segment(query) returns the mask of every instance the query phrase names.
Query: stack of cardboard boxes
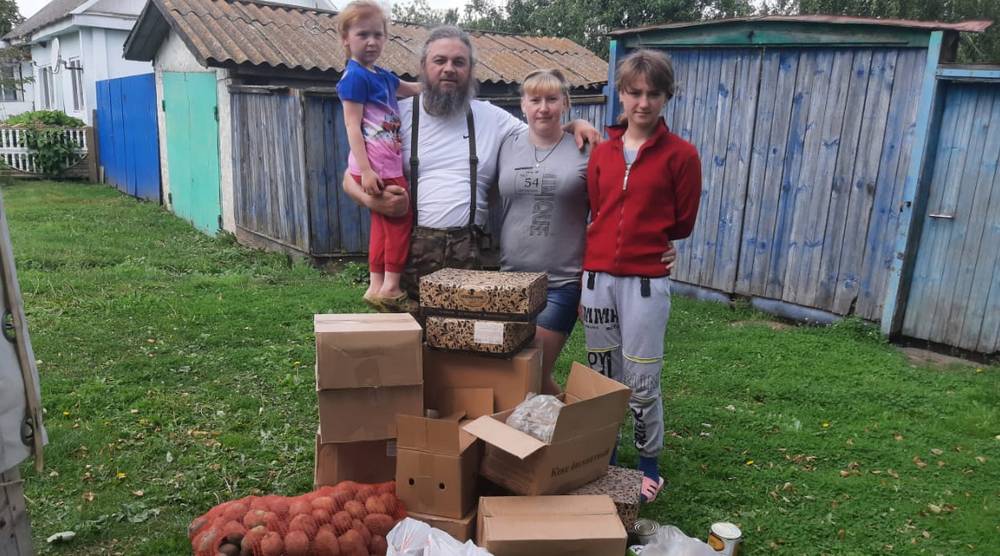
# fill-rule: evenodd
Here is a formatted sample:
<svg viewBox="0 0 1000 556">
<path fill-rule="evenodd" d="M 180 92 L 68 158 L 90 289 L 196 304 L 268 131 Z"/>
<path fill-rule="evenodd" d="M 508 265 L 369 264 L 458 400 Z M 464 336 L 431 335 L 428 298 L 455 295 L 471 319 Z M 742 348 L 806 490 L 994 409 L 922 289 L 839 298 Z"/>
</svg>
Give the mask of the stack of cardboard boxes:
<svg viewBox="0 0 1000 556">
<path fill-rule="evenodd" d="M 396 464 L 396 415 L 423 416 L 422 332 L 418 323 L 408 314 L 348 314 L 344 315 L 314 315 L 316 343 L 316 384 L 319 413 L 319 428 L 317 433 L 314 483 L 318 486 L 334 484 L 347 479 L 370 483 L 388 481 L 394 479 Z"/>
<path fill-rule="evenodd" d="M 498 337 L 473 332 L 473 339 L 487 337 L 486 346 L 516 347 L 506 359 L 490 349 L 478 354 L 475 340 L 458 351 L 443 351 L 422 345 L 419 325 L 409 315 L 317 315 L 315 319 L 317 346 L 317 389 L 320 419 L 316 456 L 316 485 L 332 484 L 344 480 L 375 482 L 396 478 L 397 495 L 411 515 L 462 540 L 472 539 L 496 556 L 571 552 L 584 556 L 616 556 L 625 552 L 626 533 L 609 496 L 558 496 L 605 476 L 610 453 L 625 415 L 629 389 L 577 363 L 572 367 L 551 443 L 545 443 L 506 425 L 506 417 L 530 393 L 540 392 L 542 355 L 539 342 L 520 345 L 506 341 L 508 327 L 501 328 L 500 344 L 490 343 Z M 545 299 L 537 300 L 537 276 L 503 292 L 496 287 L 463 289 L 463 272 L 436 282 L 427 303 L 444 310 L 476 303 L 491 319 L 506 310 L 534 315 Z M 490 490 L 520 496 L 481 496 Z M 478 284 L 497 278 L 474 277 Z"/>
</svg>

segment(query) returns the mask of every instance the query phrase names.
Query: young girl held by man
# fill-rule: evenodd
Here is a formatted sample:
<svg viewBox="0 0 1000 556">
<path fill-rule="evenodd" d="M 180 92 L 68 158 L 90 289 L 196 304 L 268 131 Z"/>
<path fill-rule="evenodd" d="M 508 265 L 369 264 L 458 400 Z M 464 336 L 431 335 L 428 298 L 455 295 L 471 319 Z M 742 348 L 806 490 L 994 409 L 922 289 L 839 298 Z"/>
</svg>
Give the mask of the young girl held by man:
<svg viewBox="0 0 1000 556">
<path fill-rule="evenodd" d="M 336 89 L 343 105 L 345 123 L 350 150 L 348 170 L 368 195 L 381 195 L 386 185 L 395 185 L 407 189 L 408 185 L 404 176 L 401 153 L 400 122 L 397 97 L 409 97 L 420 93 L 420 84 L 401 81 L 389 71 L 375 65 L 387 40 L 388 22 L 381 5 L 371 0 L 356 0 L 347 5 L 338 16 L 340 34 L 349 59 Z M 392 218 L 371 212 L 369 252 L 370 285 L 364 296 L 364 301 L 377 310 L 387 312 L 416 311 L 415 303 L 400 289 L 400 277 L 408 258 L 412 213 Z"/>
</svg>

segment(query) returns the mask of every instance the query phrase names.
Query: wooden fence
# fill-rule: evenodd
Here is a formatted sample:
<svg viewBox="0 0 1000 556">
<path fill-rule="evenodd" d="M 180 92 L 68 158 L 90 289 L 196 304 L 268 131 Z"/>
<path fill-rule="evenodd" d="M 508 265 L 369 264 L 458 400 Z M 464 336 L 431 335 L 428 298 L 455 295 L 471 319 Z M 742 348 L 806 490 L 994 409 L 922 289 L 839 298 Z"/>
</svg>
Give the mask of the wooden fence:
<svg viewBox="0 0 1000 556">
<path fill-rule="evenodd" d="M 0 127 L 0 173 L 20 177 L 41 177 L 43 170 L 40 166 L 37 155 L 28 145 L 28 136 L 30 132 L 54 136 L 65 145 L 71 146 L 72 152 L 65 157 L 62 177 L 89 178 L 93 181 L 97 181 L 96 168 L 91 152 L 94 144 L 93 127 L 75 128 L 49 127 L 42 128 Z"/>
<path fill-rule="evenodd" d="M 703 188 L 699 218 L 691 238 L 679 243 L 678 280 L 726 293 L 766 298 L 841 315 L 854 314 L 874 321 L 881 317 L 897 227 L 897 210 L 908 165 L 919 96 L 912 93 L 919 88 L 927 52 L 922 49 L 871 48 L 747 49 L 671 49 L 679 89 L 664 113 L 670 127 L 697 147 L 702 158 Z"/>
<path fill-rule="evenodd" d="M 367 253 L 369 233 L 369 214 L 350 199 L 342 190 L 342 179 L 346 169 L 349 150 L 340 101 L 330 91 L 289 89 L 281 87 L 233 86 L 231 100 L 234 178 L 233 183 L 237 238 L 244 243 L 317 257 L 329 257 Z M 599 126 L 604 112 L 604 104 L 580 104 L 574 107 L 573 117 L 585 117 Z M 497 103 L 518 116 L 519 109 L 506 103 Z"/>
</svg>

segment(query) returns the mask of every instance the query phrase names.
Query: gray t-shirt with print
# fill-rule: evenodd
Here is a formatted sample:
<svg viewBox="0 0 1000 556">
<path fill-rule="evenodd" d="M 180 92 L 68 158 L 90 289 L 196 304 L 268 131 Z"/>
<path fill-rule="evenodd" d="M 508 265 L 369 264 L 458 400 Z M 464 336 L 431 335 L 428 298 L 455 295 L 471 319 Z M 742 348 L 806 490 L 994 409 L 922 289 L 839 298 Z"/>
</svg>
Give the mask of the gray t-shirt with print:
<svg viewBox="0 0 1000 556">
<path fill-rule="evenodd" d="M 589 208 L 586 184 L 588 154 L 578 151 L 572 135 L 566 134 L 552 150 L 536 149 L 531 143 L 526 130 L 507 137 L 501 147 L 499 158 L 499 192 L 502 204 L 502 224 L 500 236 L 501 269 L 507 271 L 548 272 L 549 287 L 559 287 L 579 282 L 585 245 L 585 231 Z"/>
</svg>

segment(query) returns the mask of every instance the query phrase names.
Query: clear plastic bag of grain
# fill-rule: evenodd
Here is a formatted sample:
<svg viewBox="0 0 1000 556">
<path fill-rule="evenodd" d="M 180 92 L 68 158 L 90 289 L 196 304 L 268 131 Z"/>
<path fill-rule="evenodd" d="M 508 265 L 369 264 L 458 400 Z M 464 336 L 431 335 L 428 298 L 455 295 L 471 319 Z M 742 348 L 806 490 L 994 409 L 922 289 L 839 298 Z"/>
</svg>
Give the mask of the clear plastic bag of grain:
<svg viewBox="0 0 1000 556">
<path fill-rule="evenodd" d="M 530 435 L 543 442 L 547 443 L 551 441 L 558 416 L 561 409 L 565 407 L 564 403 L 554 396 L 529 393 L 524 401 L 519 404 L 508 418 L 506 424 L 520 431 Z"/>
</svg>

